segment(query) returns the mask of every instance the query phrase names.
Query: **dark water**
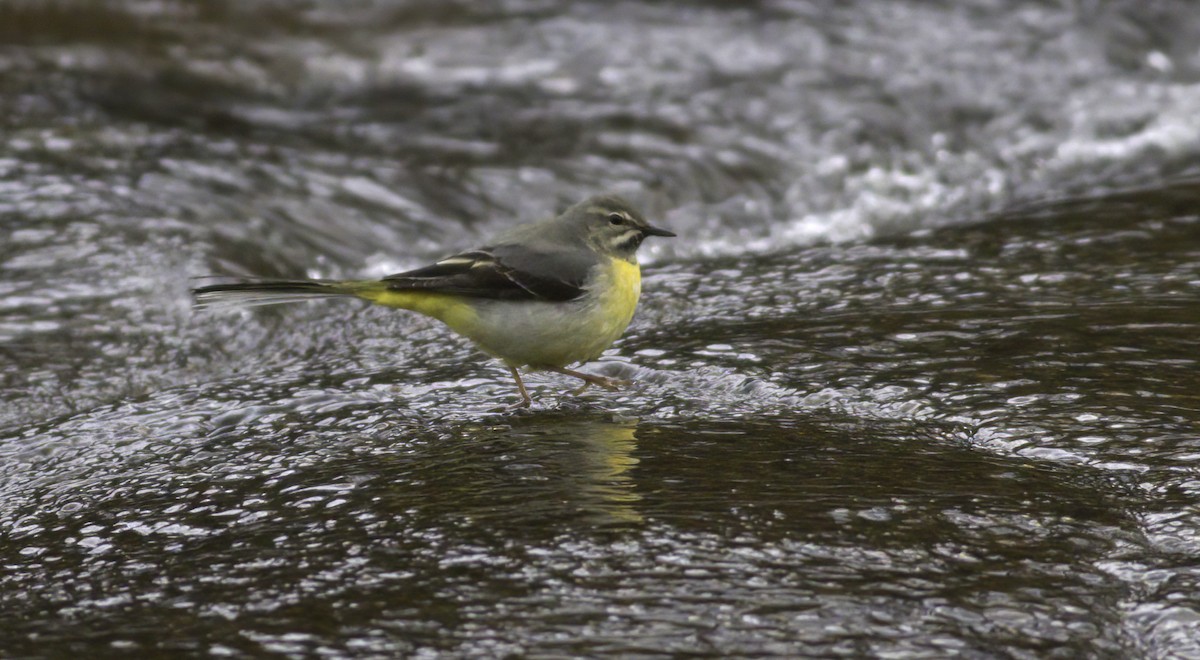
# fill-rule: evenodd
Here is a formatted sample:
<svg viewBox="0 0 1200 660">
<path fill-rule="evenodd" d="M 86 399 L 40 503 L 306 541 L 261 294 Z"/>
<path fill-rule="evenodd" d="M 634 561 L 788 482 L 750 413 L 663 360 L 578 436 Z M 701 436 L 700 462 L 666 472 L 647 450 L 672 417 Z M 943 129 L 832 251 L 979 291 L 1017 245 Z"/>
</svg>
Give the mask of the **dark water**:
<svg viewBox="0 0 1200 660">
<path fill-rule="evenodd" d="M 541 3 L 501 3 L 0 3 L 0 656 L 192 655 L 321 657 L 506 656 L 1200 657 L 1200 14 L 1190 2 Z M 536 404 L 530 413 L 494 413 L 516 396 L 503 370 L 429 320 L 336 301 L 218 315 L 192 313 L 186 290 L 198 275 L 371 277 L 418 264 L 604 189 L 626 193 L 682 236 L 647 253 L 643 303 L 631 331 L 593 370 L 638 381 L 631 391 L 570 396 L 559 376 L 531 376 Z"/>
</svg>

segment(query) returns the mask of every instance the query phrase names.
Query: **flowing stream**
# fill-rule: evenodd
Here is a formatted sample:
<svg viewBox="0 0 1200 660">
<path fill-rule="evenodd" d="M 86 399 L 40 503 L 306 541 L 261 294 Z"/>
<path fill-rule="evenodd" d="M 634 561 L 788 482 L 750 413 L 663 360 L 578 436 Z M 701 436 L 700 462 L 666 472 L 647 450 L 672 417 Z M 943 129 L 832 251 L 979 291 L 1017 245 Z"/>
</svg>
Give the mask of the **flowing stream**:
<svg viewBox="0 0 1200 660">
<path fill-rule="evenodd" d="M 1200 658 L 1200 11 L 1188 1 L 613 2 L 149 1 L 0 3 L 0 656 L 364 657 L 778 656 Z M 620 191 L 681 237 L 646 244 L 642 305 L 627 335 L 589 370 L 636 381 L 626 392 L 569 394 L 574 382 L 555 375 L 530 375 L 531 411 L 496 412 L 517 398 L 504 369 L 431 320 L 347 300 L 219 313 L 192 311 L 187 290 L 208 275 L 371 278 L 422 264 L 601 191 Z"/>
</svg>

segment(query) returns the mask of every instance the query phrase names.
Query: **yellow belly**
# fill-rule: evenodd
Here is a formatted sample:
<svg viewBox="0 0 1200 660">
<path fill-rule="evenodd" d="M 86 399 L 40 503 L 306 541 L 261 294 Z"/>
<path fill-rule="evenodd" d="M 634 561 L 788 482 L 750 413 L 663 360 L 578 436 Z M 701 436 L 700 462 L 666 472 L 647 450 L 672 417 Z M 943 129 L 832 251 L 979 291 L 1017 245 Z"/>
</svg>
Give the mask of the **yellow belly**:
<svg viewBox="0 0 1200 660">
<path fill-rule="evenodd" d="M 623 333 L 631 321 L 639 299 L 641 286 L 640 269 L 636 262 L 615 259 L 600 268 L 587 292 L 578 299 L 565 302 L 491 300 L 417 291 L 363 291 L 357 295 L 379 304 L 411 310 L 440 320 L 456 332 L 470 339 L 486 352 L 513 366 L 562 367 L 595 359 Z"/>
</svg>

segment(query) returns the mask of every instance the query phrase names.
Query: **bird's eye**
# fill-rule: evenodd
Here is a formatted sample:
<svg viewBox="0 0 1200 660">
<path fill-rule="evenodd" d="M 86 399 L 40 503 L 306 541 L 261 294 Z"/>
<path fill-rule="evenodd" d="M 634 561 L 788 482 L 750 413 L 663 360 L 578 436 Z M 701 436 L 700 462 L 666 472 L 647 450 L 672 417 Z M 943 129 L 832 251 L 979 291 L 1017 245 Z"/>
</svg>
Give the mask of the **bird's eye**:
<svg viewBox="0 0 1200 660">
<path fill-rule="evenodd" d="M 621 215 L 616 213 L 612 213 L 608 218 L 611 225 L 620 225 L 624 224 L 625 218 Z"/>
</svg>

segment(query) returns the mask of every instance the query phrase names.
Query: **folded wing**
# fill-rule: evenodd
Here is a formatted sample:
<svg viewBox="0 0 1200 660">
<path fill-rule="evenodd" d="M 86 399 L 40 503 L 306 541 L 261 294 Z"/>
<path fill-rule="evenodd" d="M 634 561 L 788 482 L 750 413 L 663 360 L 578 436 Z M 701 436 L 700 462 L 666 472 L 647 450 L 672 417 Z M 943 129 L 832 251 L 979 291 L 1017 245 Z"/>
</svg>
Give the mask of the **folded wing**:
<svg viewBox="0 0 1200 660">
<path fill-rule="evenodd" d="M 597 257 L 588 250 L 558 250 L 553 253 L 512 245 L 500 245 L 460 253 L 423 268 L 387 276 L 383 280 L 390 290 L 424 290 L 486 299 L 564 301 L 582 297 L 589 270 L 596 264 Z"/>
</svg>

